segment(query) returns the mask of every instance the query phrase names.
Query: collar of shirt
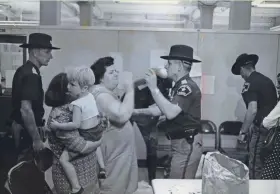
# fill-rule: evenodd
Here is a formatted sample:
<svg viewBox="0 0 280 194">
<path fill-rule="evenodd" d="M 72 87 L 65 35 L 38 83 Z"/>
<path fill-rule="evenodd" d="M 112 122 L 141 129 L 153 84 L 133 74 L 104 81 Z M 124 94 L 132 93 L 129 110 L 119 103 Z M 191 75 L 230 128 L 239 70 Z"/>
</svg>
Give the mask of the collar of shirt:
<svg viewBox="0 0 280 194">
<path fill-rule="evenodd" d="M 35 68 L 36 71 L 39 76 L 40 76 L 40 72 L 39 69 L 35 64 L 28 60 L 26 63 L 27 65 L 31 65 L 34 69 Z"/>
<path fill-rule="evenodd" d="M 255 71 L 253 71 L 250 75 L 246 80 L 246 81 L 252 79 L 252 77 L 253 77 L 259 73 Z"/>
<path fill-rule="evenodd" d="M 188 73 L 187 75 L 184 76 L 178 80 L 175 84 L 173 88 L 177 87 L 179 85 L 181 85 L 179 84 L 183 81 L 182 80 L 186 79 L 187 81 L 190 77 Z"/>
</svg>

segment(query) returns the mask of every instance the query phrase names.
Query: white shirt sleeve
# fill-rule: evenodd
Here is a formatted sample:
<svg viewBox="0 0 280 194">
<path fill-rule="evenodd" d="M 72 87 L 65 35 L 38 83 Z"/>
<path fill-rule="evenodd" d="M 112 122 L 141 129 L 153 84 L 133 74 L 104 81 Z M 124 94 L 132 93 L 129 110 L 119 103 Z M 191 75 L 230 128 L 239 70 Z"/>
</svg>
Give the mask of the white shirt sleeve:
<svg viewBox="0 0 280 194">
<path fill-rule="evenodd" d="M 268 129 L 272 128 L 272 127 L 276 126 L 277 122 L 280 117 L 280 101 L 279 101 L 272 111 L 268 114 L 268 116 L 264 118 L 263 122 L 263 126 Z"/>
</svg>

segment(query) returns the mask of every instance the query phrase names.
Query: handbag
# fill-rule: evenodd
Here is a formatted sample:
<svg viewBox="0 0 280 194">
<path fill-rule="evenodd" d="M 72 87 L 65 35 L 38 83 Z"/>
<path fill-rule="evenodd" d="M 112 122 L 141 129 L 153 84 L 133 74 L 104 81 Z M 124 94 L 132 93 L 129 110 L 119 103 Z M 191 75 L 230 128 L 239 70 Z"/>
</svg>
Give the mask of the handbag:
<svg viewBox="0 0 280 194">
<path fill-rule="evenodd" d="M 279 124 L 280 118 L 278 118 L 277 125 L 270 129 L 269 130 L 267 134 L 263 143 L 263 148 L 262 146 L 260 154 L 262 159 L 263 160 L 264 160 L 270 155 L 271 155 L 275 146 L 276 140 L 276 138 L 280 130 L 280 128 Z"/>
</svg>

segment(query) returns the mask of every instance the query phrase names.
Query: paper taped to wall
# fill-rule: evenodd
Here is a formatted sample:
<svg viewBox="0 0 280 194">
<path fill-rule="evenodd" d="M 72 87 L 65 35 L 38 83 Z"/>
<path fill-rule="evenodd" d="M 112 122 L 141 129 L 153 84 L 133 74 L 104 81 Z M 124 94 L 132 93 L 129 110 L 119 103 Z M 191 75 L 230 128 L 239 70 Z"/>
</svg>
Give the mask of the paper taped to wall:
<svg viewBox="0 0 280 194">
<path fill-rule="evenodd" d="M 14 70 L 6 70 L 5 73 L 5 87 L 8 88 L 12 88 L 12 83 L 14 75 L 16 71 Z"/>
<path fill-rule="evenodd" d="M 160 56 L 168 55 L 168 51 L 164 50 L 151 50 L 150 53 L 150 67 L 153 68 L 158 68 L 162 67 L 162 68 L 166 65 L 167 61 L 163 59 L 160 58 Z"/>
<path fill-rule="evenodd" d="M 123 60 L 122 53 L 118 52 L 110 52 L 109 55 L 114 58 L 114 64 L 119 71 L 122 72 L 123 70 Z"/>
<path fill-rule="evenodd" d="M 215 76 L 203 75 L 202 77 L 200 86 L 202 94 L 214 94 L 215 92 Z"/>
</svg>

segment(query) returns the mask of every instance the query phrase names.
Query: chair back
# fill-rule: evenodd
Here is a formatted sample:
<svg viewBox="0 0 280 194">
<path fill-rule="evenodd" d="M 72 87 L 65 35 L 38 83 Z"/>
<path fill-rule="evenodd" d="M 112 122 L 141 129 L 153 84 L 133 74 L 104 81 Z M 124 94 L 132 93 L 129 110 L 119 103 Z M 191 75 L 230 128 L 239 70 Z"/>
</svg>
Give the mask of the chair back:
<svg viewBox="0 0 280 194">
<path fill-rule="evenodd" d="M 243 123 L 239 121 L 226 121 L 222 123 L 221 124 L 219 127 L 220 134 L 233 135 L 238 136 Z"/>
<path fill-rule="evenodd" d="M 230 144 L 236 144 L 236 137 L 233 136 L 238 136 L 242 125 L 243 123 L 239 121 L 223 121 L 225 122 L 221 123 L 217 131 L 217 144 L 216 148 L 219 149 L 221 149 L 221 141 L 226 139 L 227 140 L 223 143 Z M 223 136 L 224 138 L 221 137 Z"/>
<path fill-rule="evenodd" d="M 201 120 L 201 127 L 202 133 L 216 133 L 217 129 L 216 125 L 211 121 L 209 120 Z"/>
</svg>

